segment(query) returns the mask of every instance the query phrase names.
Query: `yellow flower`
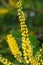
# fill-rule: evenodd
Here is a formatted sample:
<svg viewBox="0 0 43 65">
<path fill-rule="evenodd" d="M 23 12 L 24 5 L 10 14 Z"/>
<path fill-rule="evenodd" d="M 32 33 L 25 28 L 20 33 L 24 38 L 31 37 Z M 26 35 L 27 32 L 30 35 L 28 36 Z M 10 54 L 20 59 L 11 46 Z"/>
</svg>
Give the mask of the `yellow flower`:
<svg viewBox="0 0 43 65">
<path fill-rule="evenodd" d="M 41 58 L 41 64 L 43 65 L 43 60 Z"/>
<path fill-rule="evenodd" d="M 22 61 L 22 55 L 20 51 L 19 50 L 17 43 L 15 39 L 12 35 L 13 34 L 9 34 L 8 36 L 7 34 L 7 41 L 12 53 L 16 59 L 21 62 Z M 20 59 L 19 60 L 19 58 L 20 58 Z M 20 60 L 21 60 L 21 61 L 20 61 Z"/>
<path fill-rule="evenodd" d="M 37 61 L 41 61 L 41 59 L 43 52 L 42 54 L 43 50 L 41 47 L 38 52 L 37 50 L 37 54 L 36 52 L 35 57 Z"/>
<path fill-rule="evenodd" d="M 0 62 L 4 64 L 5 65 L 17 65 L 15 64 L 14 64 L 6 59 L 4 58 L 0 55 Z"/>
<path fill-rule="evenodd" d="M 9 3 L 11 7 L 17 8 L 17 5 L 16 0 L 9 0 Z"/>
<path fill-rule="evenodd" d="M 38 63 L 36 59 L 33 57 L 32 57 L 28 60 L 30 60 L 31 64 L 36 65 L 40 65 L 40 63 Z"/>
<path fill-rule="evenodd" d="M 22 30 L 20 31 L 22 31 L 21 36 L 22 34 L 22 47 L 23 51 L 26 51 L 24 54 L 28 54 L 29 56 L 33 54 L 32 51 L 32 49 L 30 47 L 32 46 L 28 45 L 27 44 L 27 43 L 30 44 L 29 38 L 27 42 L 28 33 L 28 29 L 26 24 L 25 23 L 25 19 L 26 21 L 25 16 L 25 15 L 21 8 L 21 4 L 20 6 L 21 2 L 20 1 L 17 3 L 18 5 L 17 9 L 18 8 L 18 10 L 17 10 L 19 15 L 20 25 Z M 23 57 L 26 58 L 26 56 Z M 26 59 L 25 59 L 26 61 L 28 60 Z M 29 50 L 29 49 L 30 49 L 31 50 Z M 30 53 L 30 51 L 31 51 L 31 52 Z M 28 57 L 27 56 L 27 58 L 28 58 Z M 28 51 L 27 51 L 27 50 L 28 50 Z"/>
<path fill-rule="evenodd" d="M 10 9 L 9 8 L 5 9 L 7 8 L 2 8 L 1 10 L 0 8 L 0 13 L 1 15 L 9 13 Z"/>
<path fill-rule="evenodd" d="M 24 59 L 26 62 L 27 63 L 29 64 L 29 58 L 30 59 L 34 58 L 32 59 L 34 60 L 30 61 L 32 64 L 33 65 L 37 65 L 35 64 L 40 65 L 35 59 L 33 56 L 33 51 L 32 47 L 30 43 L 30 41 L 28 37 L 28 29 L 26 24 L 25 23 L 26 18 L 24 12 L 22 10 L 22 6 L 21 8 L 22 5 L 20 0 L 17 4 L 17 9 L 18 7 L 17 13 L 18 11 L 19 18 L 21 29 L 22 41 L 22 46 Z"/>
</svg>

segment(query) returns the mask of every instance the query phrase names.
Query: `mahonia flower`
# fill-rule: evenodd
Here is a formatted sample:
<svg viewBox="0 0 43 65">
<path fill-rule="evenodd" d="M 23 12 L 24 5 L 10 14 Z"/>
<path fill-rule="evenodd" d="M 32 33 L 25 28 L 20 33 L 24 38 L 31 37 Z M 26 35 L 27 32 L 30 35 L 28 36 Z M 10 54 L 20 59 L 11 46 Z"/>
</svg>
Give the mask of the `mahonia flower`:
<svg viewBox="0 0 43 65">
<path fill-rule="evenodd" d="M 22 47 L 25 53 L 24 52 L 24 57 L 25 59 L 25 54 L 26 52 L 28 56 L 29 55 L 29 57 L 32 56 L 33 52 L 32 54 L 32 49 L 30 45 L 30 42 L 28 38 L 28 29 L 26 24 L 25 23 L 25 16 L 23 11 L 22 10 L 21 4 L 22 5 L 20 1 L 17 3 L 18 7 L 17 5 L 18 11 L 17 9 L 18 12 L 20 23 L 22 35 Z M 30 55 L 28 54 L 30 53 Z M 27 59 L 26 58 L 26 60 L 27 60 Z"/>
<path fill-rule="evenodd" d="M 8 8 L 5 9 L 4 7 L 4 9 L 0 9 L 0 14 L 4 14 L 9 13 L 10 9 Z"/>
<path fill-rule="evenodd" d="M 17 43 L 15 39 L 12 35 L 13 34 L 9 34 L 8 36 L 7 34 L 7 41 L 12 53 L 16 59 L 20 62 L 22 62 L 22 55 L 20 51 L 19 50 Z"/>
<path fill-rule="evenodd" d="M 32 57 L 29 59 L 32 65 L 40 65 L 40 63 L 38 63 L 38 61 L 33 57 Z"/>
<path fill-rule="evenodd" d="M 35 55 L 36 60 L 39 61 L 41 60 L 42 54 L 42 48 L 40 49 L 39 50 Z"/>
<path fill-rule="evenodd" d="M 43 60 L 41 58 L 41 65 L 43 65 Z"/>
<path fill-rule="evenodd" d="M 35 65 L 35 64 L 39 65 L 38 61 L 37 63 L 34 57 L 33 56 L 33 51 L 32 47 L 30 43 L 30 41 L 28 37 L 28 29 L 26 24 L 25 23 L 26 18 L 24 12 L 22 10 L 22 6 L 21 8 L 22 5 L 20 0 L 18 3 L 17 1 L 17 6 L 18 10 L 17 10 L 19 18 L 21 28 L 22 40 L 22 46 L 24 58 L 27 64 L 28 62 L 29 64 L 29 59 L 34 59 L 31 61 L 33 65 Z M 34 60 L 34 61 L 33 62 L 33 60 Z"/>
<path fill-rule="evenodd" d="M 43 53 L 43 46 L 42 44 L 42 48 L 38 49 L 40 50 L 38 51 L 37 52 L 35 55 L 36 60 L 39 62 L 40 61 L 42 65 L 43 65 L 43 59 L 42 61 Z"/>
<path fill-rule="evenodd" d="M 15 64 L 14 64 L 6 59 L 1 56 L 3 55 L 0 55 L 0 62 L 4 64 L 5 65 L 17 65 Z"/>
</svg>

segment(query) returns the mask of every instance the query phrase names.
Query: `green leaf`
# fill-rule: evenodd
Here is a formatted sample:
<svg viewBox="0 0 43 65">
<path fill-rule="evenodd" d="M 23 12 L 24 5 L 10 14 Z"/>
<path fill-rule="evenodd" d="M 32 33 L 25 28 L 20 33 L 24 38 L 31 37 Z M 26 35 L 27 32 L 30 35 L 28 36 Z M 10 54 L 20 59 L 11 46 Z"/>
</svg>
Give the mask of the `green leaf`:
<svg viewBox="0 0 43 65">
<path fill-rule="evenodd" d="M 17 41 L 17 45 L 18 43 L 19 48 L 21 48 L 21 42 L 22 44 L 21 37 L 22 37 L 20 32 L 16 30 L 14 31 L 11 32 L 11 33 L 13 36 L 13 38 L 14 36 Z"/>
<path fill-rule="evenodd" d="M 33 48 L 33 54 L 35 54 L 40 48 L 40 43 L 35 34 L 33 34 L 29 36 L 29 38 L 31 42 L 31 44 Z"/>
</svg>

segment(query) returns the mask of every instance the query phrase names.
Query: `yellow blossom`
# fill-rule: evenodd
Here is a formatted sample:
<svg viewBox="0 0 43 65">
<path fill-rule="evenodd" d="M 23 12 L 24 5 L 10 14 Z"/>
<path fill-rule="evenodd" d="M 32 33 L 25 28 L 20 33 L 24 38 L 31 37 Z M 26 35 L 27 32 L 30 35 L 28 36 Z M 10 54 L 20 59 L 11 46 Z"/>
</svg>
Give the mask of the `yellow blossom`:
<svg viewBox="0 0 43 65">
<path fill-rule="evenodd" d="M 1 16 L 3 14 L 5 14 L 10 12 L 10 9 L 8 8 L 2 8 L 1 10 L 0 8 L 0 12 Z"/>
<path fill-rule="evenodd" d="M 1 56 L 3 55 L 0 55 L 0 62 L 4 64 L 5 65 L 17 65 L 15 64 L 14 64 L 6 59 Z"/>
<path fill-rule="evenodd" d="M 31 44 L 30 46 L 30 41 L 28 37 L 28 29 L 26 24 L 25 23 L 26 18 L 24 12 L 22 10 L 21 4 L 22 5 L 20 0 L 18 3 L 17 1 L 17 6 L 18 10 L 17 10 L 19 17 L 19 18 L 21 29 L 22 41 L 22 48 L 24 52 L 23 53 L 24 59 L 26 62 L 27 63 L 28 63 L 30 58 L 31 60 L 33 58 L 33 60 L 29 62 L 31 62 L 33 65 L 37 65 L 35 64 L 39 65 L 39 64 L 35 59 L 35 57 L 34 59 L 33 56 L 33 50 Z M 25 54 L 26 54 L 26 55 L 25 56 Z"/>
<path fill-rule="evenodd" d="M 16 59 L 21 62 L 22 61 L 22 56 L 21 52 L 20 52 L 16 41 L 14 37 L 10 34 L 8 35 L 7 36 L 7 41 L 12 53 Z M 20 59 L 19 60 L 19 58 L 20 58 Z M 20 61 L 20 60 L 21 60 L 21 61 Z"/>
</svg>

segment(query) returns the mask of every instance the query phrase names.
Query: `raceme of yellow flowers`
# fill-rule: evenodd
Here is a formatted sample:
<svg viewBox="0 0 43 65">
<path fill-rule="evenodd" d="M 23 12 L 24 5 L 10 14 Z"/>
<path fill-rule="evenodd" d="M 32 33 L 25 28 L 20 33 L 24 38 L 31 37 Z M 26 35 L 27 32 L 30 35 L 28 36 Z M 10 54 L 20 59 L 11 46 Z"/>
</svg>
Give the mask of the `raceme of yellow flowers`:
<svg viewBox="0 0 43 65">
<path fill-rule="evenodd" d="M 33 49 L 31 45 L 31 41 L 29 40 L 28 29 L 26 23 L 25 24 L 26 18 L 24 12 L 22 11 L 22 7 L 21 0 L 18 2 L 17 3 L 17 7 L 18 17 L 20 22 L 20 26 L 22 38 L 22 43 L 23 55 L 21 52 L 18 47 L 17 42 L 15 38 L 15 37 L 12 36 L 12 34 L 7 35 L 7 41 L 10 48 L 12 54 L 20 63 L 24 62 L 28 64 L 35 65 L 43 65 L 43 59 L 42 61 L 41 57 L 43 54 L 41 50 L 43 49 L 41 49 L 39 54 L 36 54 L 35 58 L 33 55 Z M 4 62 L 1 63 L 5 64 L 4 63 Z M 6 65 L 8 65 L 7 63 Z M 41 54 L 42 54 L 42 55 L 41 56 Z M 1 58 L 1 57 L 0 56 L 0 58 Z M 3 61 L 3 58 L 2 60 Z M 1 59 L 0 61 L 1 62 Z"/>
<path fill-rule="evenodd" d="M 40 50 L 35 54 L 36 61 L 37 59 L 39 63 L 40 60 L 41 65 L 43 65 L 43 58 L 42 60 L 43 56 L 43 45 L 42 43 L 42 48 L 38 49 Z"/>
<path fill-rule="evenodd" d="M 0 55 L 0 62 L 4 64 L 5 65 L 17 65 L 15 64 L 14 64 L 6 59 L 1 56 L 3 55 Z"/>
<path fill-rule="evenodd" d="M 23 55 L 26 62 L 28 63 L 29 59 L 28 61 L 29 57 L 30 57 L 33 55 L 32 51 L 33 53 L 31 46 L 30 47 L 30 42 L 28 36 L 28 29 L 26 24 L 25 23 L 25 16 L 22 10 L 21 4 L 22 5 L 20 1 L 17 3 L 17 6 L 18 10 L 17 10 L 20 22 L 21 29 L 22 41 L 22 47 L 24 55 L 23 53 Z M 29 51 L 28 52 L 28 50 L 29 50 Z M 29 54 L 28 55 L 28 53 L 29 53 Z M 28 58 L 28 59 L 27 60 L 27 58 Z"/>
<path fill-rule="evenodd" d="M 37 65 L 35 64 L 39 65 L 41 64 L 37 62 L 37 61 L 33 56 L 33 51 L 32 47 L 30 43 L 31 43 L 28 37 L 28 29 L 26 24 L 25 23 L 25 18 L 26 20 L 24 12 L 22 10 L 22 6 L 21 8 L 22 5 L 20 1 L 17 3 L 17 6 L 18 10 L 17 10 L 20 22 L 21 29 L 22 39 L 22 47 L 24 55 L 23 53 L 23 55 L 26 62 L 27 63 L 29 63 L 29 60 L 33 65 Z"/>
<path fill-rule="evenodd" d="M 14 37 L 13 39 L 13 37 L 10 33 L 8 36 L 7 34 L 7 41 L 12 53 L 16 59 L 20 62 L 22 62 L 22 56 L 21 52 L 20 52 L 16 41 Z"/>
</svg>

